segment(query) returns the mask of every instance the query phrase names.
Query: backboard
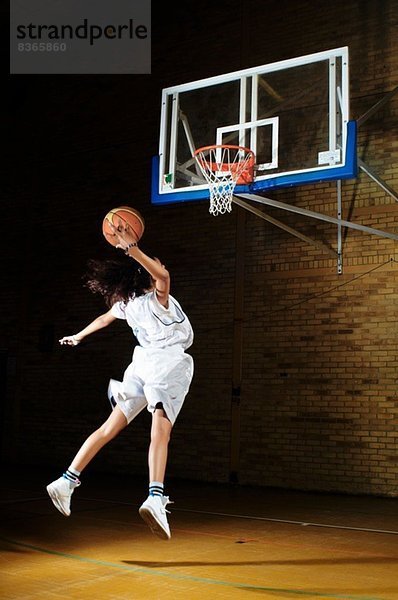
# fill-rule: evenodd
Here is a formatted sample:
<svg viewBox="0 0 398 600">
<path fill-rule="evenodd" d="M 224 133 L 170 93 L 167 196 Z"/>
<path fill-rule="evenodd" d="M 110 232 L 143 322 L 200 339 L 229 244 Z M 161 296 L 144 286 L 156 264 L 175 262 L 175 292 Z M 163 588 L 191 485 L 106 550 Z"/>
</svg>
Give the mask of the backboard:
<svg viewBox="0 0 398 600">
<path fill-rule="evenodd" d="M 344 47 L 234 72 L 164 89 L 162 97 L 159 155 L 153 160 L 152 203 L 159 204 L 208 198 L 208 187 L 192 154 L 197 148 L 217 144 L 233 144 L 250 148 L 255 154 L 255 175 L 252 184 L 237 186 L 236 193 L 256 193 L 275 188 L 356 176 L 356 133 L 355 122 L 349 122 L 349 93 L 348 48 Z"/>
</svg>

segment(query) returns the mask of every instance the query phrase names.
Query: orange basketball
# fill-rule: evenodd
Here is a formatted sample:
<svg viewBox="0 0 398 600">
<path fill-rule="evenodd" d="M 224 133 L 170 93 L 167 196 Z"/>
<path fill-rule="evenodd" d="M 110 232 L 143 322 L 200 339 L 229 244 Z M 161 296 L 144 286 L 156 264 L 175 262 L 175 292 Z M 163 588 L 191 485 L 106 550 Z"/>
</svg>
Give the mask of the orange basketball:
<svg viewBox="0 0 398 600">
<path fill-rule="evenodd" d="M 141 214 L 134 208 L 126 206 L 122 206 L 109 211 L 103 220 L 102 231 L 105 238 L 111 245 L 116 246 L 118 242 L 116 237 L 109 225 L 110 223 L 115 227 L 125 228 L 127 223 L 137 242 L 139 241 L 144 233 L 145 223 Z"/>
</svg>

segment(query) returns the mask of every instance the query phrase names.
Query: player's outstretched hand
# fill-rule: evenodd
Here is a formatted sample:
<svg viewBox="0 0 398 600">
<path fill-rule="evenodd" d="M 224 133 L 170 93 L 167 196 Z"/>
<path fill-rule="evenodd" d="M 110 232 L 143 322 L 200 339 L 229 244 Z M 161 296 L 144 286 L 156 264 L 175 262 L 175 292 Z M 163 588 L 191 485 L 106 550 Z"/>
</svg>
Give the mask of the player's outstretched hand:
<svg viewBox="0 0 398 600">
<path fill-rule="evenodd" d="M 137 239 L 129 225 L 128 224 L 124 225 L 126 226 L 120 225 L 116 227 L 111 223 L 109 223 L 109 226 L 112 231 L 117 239 L 118 243 L 115 247 L 124 251 L 125 251 L 129 244 L 137 244 Z"/>
<path fill-rule="evenodd" d="M 75 346 L 79 344 L 81 342 L 73 335 L 71 336 L 66 336 L 60 339 L 59 342 L 62 345 L 66 345 Z"/>
</svg>

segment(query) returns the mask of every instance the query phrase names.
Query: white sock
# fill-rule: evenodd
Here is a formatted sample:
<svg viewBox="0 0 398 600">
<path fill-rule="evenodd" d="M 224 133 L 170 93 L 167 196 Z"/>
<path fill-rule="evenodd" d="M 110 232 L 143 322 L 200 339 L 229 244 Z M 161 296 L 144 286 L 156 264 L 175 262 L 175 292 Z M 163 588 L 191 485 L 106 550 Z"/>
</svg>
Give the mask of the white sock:
<svg viewBox="0 0 398 600">
<path fill-rule="evenodd" d="M 80 477 L 81 471 L 79 471 L 71 466 L 69 466 L 67 470 L 78 478 Z"/>
<path fill-rule="evenodd" d="M 163 482 L 152 481 L 149 485 L 149 495 L 154 496 L 163 496 L 164 489 L 164 485 Z"/>
<path fill-rule="evenodd" d="M 79 480 L 80 471 L 76 471 L 78 470 L 71 468 L 73 467 L 69 467 L 65 473 L 63 474 L 64 480 L 65 478 L 68 482 L 70 487 L 74 487 L 78 484 L 80 483 Z"/>
</svg>

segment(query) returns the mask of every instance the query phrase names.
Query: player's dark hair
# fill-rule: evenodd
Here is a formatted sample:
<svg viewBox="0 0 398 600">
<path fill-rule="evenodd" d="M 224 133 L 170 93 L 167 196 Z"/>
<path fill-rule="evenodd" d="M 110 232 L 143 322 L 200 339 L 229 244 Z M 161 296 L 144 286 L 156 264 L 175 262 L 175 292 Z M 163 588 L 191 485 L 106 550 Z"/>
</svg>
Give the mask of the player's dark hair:
<svg viewBox="0 0 398 600">
<path fill-rule="evenodd" d="M 88 269 L 83 278 L 85 282 L 85 286 L 89 288 L 92 293 L 103 295 L 107 306 L 111 307 L 115 302 L 120 301 L 128 302 L 131 298 L 141 296 L 152 287 L 152 280 L 150 274 L 134 260 L 126 257 L 125 259 L 121 258 L 117 260 L 98 260 L 92 259 L 88 261 Z"/>
</svg>

